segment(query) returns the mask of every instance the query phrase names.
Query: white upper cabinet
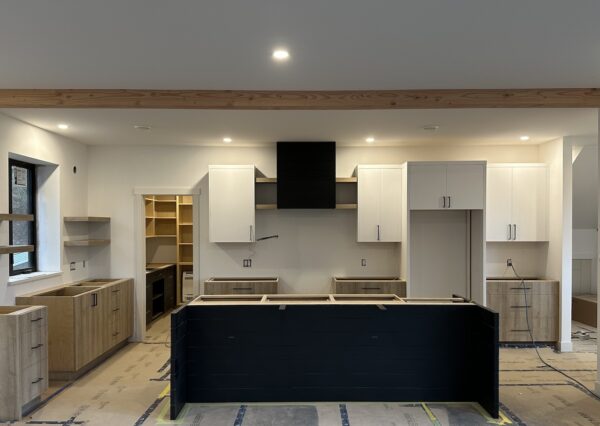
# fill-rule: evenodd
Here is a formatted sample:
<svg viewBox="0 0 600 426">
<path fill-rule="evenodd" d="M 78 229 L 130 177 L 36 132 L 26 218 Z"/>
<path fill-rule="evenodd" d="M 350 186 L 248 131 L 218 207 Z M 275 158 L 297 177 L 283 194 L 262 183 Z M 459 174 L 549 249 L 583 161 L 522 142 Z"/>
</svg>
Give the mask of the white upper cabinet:
<svg viewBox="0 0 600 426">
<path fill-rule="evenodd" d="M 255 167 L 251 165 L 210 165 L 209 170 L 209 241 L 214 243 L 227 242 L 254 242 L 255 220 Z"/>
<path fill-rule="evenodd" d="M 487 241 L 526 241 L 531 242 L 548 240 L 547 219 L 548 200 L 547 195 L 547 167 L 541 164 L 489 165 L 488 170 L 487 211 Z"/>
<path fill-rule="evenodd" d="M 358 209 L 357 238 L 358 242 L 401 242 L 402 208 L 402 165 L 359 165 L 357 169 L 358 181 L 357 197 Z"/>
<path fill-rule="evenodd" d="M 484 163 L 408 163 L 408 192 L 409 206 L 411 210 L 437 210 L 442 209 L 465 210 L 483 210 L 485 202 L 485 168 Z"/>
</svg>

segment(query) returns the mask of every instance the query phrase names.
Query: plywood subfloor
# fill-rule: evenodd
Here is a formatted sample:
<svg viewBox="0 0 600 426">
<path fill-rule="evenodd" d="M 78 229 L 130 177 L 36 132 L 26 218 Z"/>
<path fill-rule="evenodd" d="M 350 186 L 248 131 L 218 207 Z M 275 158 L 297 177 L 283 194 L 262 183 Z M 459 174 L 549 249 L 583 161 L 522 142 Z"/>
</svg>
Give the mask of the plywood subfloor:
<svg viewBox="0 0 600 426">
<path fill-rule="evenodd" d="M 177 422 L 168 421 L 169 395 L 169 316 L 159 320 L 149 329 L 144 343 L 130 344 L 106 362 L 75 382 L 55 382 L 45 396 L 46 403 L 17 424 L 60 425 L 143 425 L 191 424 L 203 426 L 319 426 L 470 425 L 501 424 L 553 425 L 600 425 L 600 404 L 567 378 L 543 366 L 531 348 L 501 348 L 500 395 L 504 417 L 499 420 L 489 419 L 477 404 L 403 403 L 335 403 L 243 404 L 187 404 Z M 558 354 L 551 348 L 543 348 L 539 351 L 548 362 L 562 369 L 592 388 L 596 377 L 596 329 L 574 323 L 574 332 L 580 332 L 574 340 L 575 352 L 566 354 Z"/>
</svg>

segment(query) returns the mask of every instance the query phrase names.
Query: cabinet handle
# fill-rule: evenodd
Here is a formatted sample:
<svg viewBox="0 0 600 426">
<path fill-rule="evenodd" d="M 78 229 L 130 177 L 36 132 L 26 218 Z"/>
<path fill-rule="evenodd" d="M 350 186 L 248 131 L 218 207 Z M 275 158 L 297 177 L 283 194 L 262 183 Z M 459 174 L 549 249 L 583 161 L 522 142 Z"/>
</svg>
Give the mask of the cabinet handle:
<svg viewBox="0 0 600 426">
<path fill-rule="evenodd" d="M 514 309 L 518 308 L 525 308 L 529 309 L 533 307 L 530 305 L 514 305 L 509 307 Z"/>
<path fill-rule="evenodd" d="M 32 319 L 31 322 L 37 322 L 42 320 L 44 318 L 42 317 L 38 317 L 40 318 Z"/>
<path fill-rule="evenodd" d="M 509 331 L 514 332 L 527 332 L 530 330 L 526 329 L 512 329 Z"/>
<path fill-rule="evenodd" d="M 92 305 L 90 306 L 94 307 L 97 306 L 98 302 L 97 301 L 97 293 L 93 293 L 92 296 Z"/>
<path fill-rule="evenodd" d="M 448 208 L 451 208 L 451 196 L 448 196 Z"/>
<path fill-rule="evenodd" d="M 112 310 L 112 312 L 116 312 L 120 310 L 120 308 L 116 308 Z"/>
<path fill-rule="evenodd" d="M 114 337 L 115 337 L 121 333 L 118 332 L 116 332 L 111 335 Z"/>
<path fill-rule="evenodd" d="M 31 384 L 36 384 L 42 381 L 43 379 L 44 378 L 40 377 L 39 378 L 31 382 Z"/>
<path fill-rule="evenodd" d="M 120 292 L 120 289 L 115 289 L 117 290 L 112 290 L 113 294 L 114 293 Z"/>
<path fill-rule="evenodd" d="M 43 344 L 39 343 L 41 344 L 39 344 L 35 346 L 31 347 L 31 350 L 33 350 L 43 347 Z"/>
<path fill-rule="evenodd" d="M 510 223 L 508 226 L 508 240 L 512 240 L 512 226 Z"/>
<path fill-rule="evenodd" d="M 377 241 L 380 241 L 380 225 L 377 225 Z"/>
<path fill-rule="evenodd" d="M 446 208 L 446 196 L 441 197 L 443 198 L 443 208 Z"/>
<path fill-rule="evenodd" d="M 529 287 L 512 287 L 509 289 L 514 290 L 530 290 L 533 288 Z"/>
<path fill-rule="evenodd" d="M 362 290 L 381 290 L 381 288 L 379 287 L 362 287 Z"/>
<path fill-rule="evenodd" d="M 513 235 L 513 240 L 516 240 L 517 238 L 517 225 L 515 224 L 512 226 L 514 227 L 513 230 L 514 228 Z"/>
</svg>

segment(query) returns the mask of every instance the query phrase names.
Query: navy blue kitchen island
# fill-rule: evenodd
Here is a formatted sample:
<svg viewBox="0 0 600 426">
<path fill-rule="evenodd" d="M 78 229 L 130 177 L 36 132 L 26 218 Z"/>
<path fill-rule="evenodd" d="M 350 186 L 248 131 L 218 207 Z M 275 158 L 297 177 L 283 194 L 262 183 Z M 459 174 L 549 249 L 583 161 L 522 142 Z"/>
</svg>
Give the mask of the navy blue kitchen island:
<svg viewBox="0 0 600 426">
<path fill-rule="evenodd" d="M 498 387 L 498 314 L 474 303 L 458 299 L 401 299 L 393 295 L 269 295 L 265 296 L 202 296 L 172 313 L 171 378 L 171 419 L 176 419 L 186 402 L 232 402 L 383 401 L 477 402 L 493 417 L 498 417 L 499 400 Z"/>
</svg>

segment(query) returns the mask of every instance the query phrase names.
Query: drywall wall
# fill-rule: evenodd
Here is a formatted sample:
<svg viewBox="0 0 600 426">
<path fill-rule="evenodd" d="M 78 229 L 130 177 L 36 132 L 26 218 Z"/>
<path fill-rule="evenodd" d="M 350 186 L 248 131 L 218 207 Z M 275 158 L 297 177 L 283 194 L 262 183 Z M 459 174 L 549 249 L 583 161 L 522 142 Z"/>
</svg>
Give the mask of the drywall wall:
<svg viewBox="0 0 600 426">
<path fill-rule="evenodd" d="M 596 293 L 597 273 L 597 248 L 598 244 L 597 237 L 597 229 L 573 229 L 573 260 L 590 260 L 589 270 L 589 281 L 587 278 L 588 273 L 587 269 L 578 272 L 573 266 L 573 294 L 585 294 Z M 584 273 L 576 280 L 574 275 Z M 575 284 L 577 280 L 578 285 Z"/>
<path fill-rule="evenodd" d="M 588 145 L 583 147 L 573 164 L 573 229 L 596 229 L 598 225 L 598 197 L 597 192 L 598 170 L 598 149 L 597 145 Z"/>
<path fill-rule="evenodd" d="M 62 245 L 63 228 L 62 215 L 86 215 L 88 198 L 87 159 L 87 146 L 21 122 L 0 113 L 0 181 L 0 212 L 8 212 L 8 162 L 9 156 L 18 158 L 39 164 L 38 180 L 42 179 L 44 183 L 37 191 L 43 199 L 38 204 L 38 211 L 44 210 L 45 221 L 38 224 L 41 241 L 47 251 L 39 265 L 47 272 L 61 272 L 53 277 L 26 282 L 9 283 L 9 255 L 0 255 L 0 304 L 14 304 L 14 299 L 17 295 L 88 277 L 89 268 L 82 268 L 82 261 L 87 258 L 87 252 L 78 251 L 66 252 Z M 9 244 L 9 223 L 3 220 L 0 224 L 0 244 Z M 68 264 L 72 261 L 76 261 L 76 270 L 71 272 Z M 78 167 L 75 175 L 72 170 L 73 165 Z"/>
</svg>

